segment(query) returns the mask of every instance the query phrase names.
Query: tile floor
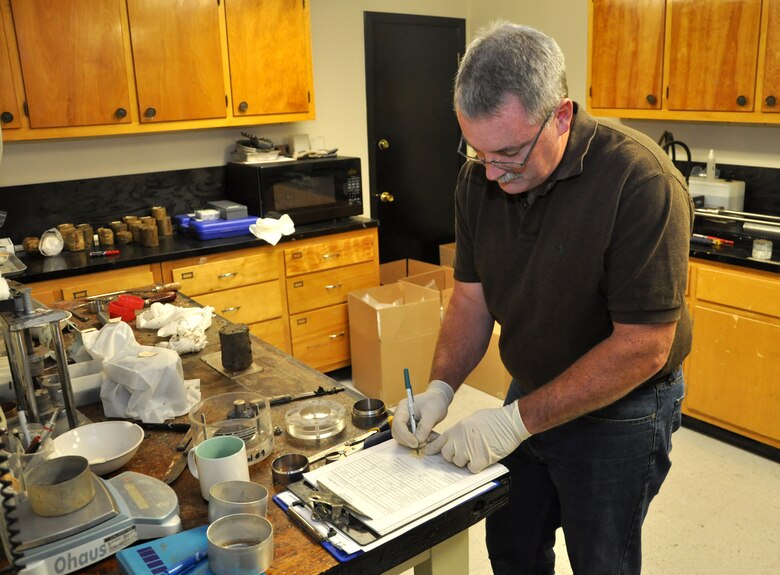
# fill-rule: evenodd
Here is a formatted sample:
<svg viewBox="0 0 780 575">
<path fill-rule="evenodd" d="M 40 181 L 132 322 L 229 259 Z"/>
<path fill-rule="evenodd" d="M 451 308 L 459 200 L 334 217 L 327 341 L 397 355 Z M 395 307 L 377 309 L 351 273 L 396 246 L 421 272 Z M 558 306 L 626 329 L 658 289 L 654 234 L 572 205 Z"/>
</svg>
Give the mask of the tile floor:
<svg viewBox="0 0 780 575">
<path fill-rule="evenodd" d="M 780 573 L 780 464 L 745 451 L 683 427 L 674 435 L 673 466 L 666 481 L 651 507 L 644 529 L 644 575 L 684 574 L 689 575 L 759 575 Z M 440 431 L 476 409 L 501 406 L 499 400 L 474 388 L 463 386 L 457 393 L 447 418 L 439 426 Z M 491 573 L 484 545 L 484 526 L 481 522 L 470 529 L 470 575 L 486 575 Z M 559 529 L 555 550 L 558 558 L 556 574 L 571 575 L 572 571 L 567 559 L 564 536 Z M 411 570 L 402 575 L 412 575 Z"/>
</svg>

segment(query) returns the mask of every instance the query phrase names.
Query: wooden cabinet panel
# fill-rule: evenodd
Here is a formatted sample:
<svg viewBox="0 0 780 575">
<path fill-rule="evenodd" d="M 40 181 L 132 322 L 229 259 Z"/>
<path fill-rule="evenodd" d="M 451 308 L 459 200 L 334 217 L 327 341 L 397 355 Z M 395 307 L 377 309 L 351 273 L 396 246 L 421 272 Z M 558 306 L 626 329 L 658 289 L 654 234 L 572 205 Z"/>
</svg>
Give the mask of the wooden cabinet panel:
<svg viewBox="0 0 780 575">
<path fill-rule="evenodd" d="M 279 114 L 283 113 L 308 112 L 311 106 L 311 52 L 309 40 L 309 3 L 298 0 L 226 0 L 225 4 L 233 111 L 235 115 Z"/>
<path fill-rule="evenodd" d="M 4 11 L 0 11 L 0 125 L 2 129 L 19 128 L 21 124 L 23 95 L 17 93 L 14 83 L 14 76 L 11 61 L 11 53 L 10 44 L 7 40 L 5 26 L 7 16 Z M 9 30 L 11 29 L 9 22 Z"/>
<path fill-rule="evenodd" d="M 249 324 L 282 316 L 282 304 L 280 286 L 279 281 L 272 281 L 201 295 L 194 298 L 200 304 L 214 307 L 216 313 L 235 323 L 242 323 Z"/>
<path fill-rule="evenodd" d="M 662 82 L 664 42 L 665 0 L 592 0 L 590 47 L 590 95 L 592 108 L 623 108 L 660 109 L 662 100 Z"/>
<path fill-rule="evenodd" d="M 353 237 L 347 237 L 284 249 L 285 270 L 288 277 L 315 271 L 320 271 L 361 262 L 373 260 L 376 256 L 376 243 L 371 235 L 361 235 Z"/>
<path fill-rule="evenodd" d="M 313 273 L 293 278 L 287 280 L 287 290 L 288 308 L 290 315 L 308 310 L 346 302 L 347 294 L 351 291 L 377 285 L 377 281 L 374 262 L 367 262 L 362 264 L 358 264 L 321 272 Z"/>
<path fill-rule="evenodd" d="M 62 290 L 62 300 L 70 300 L 128 289 L 152 285 L 159 279 L 159 272 L 156 278 L 153 266 L 137 266 L 134 267 L 77 276 L 60 280 L 54 280 Z"/>
<path fill-rule="evenodd" d="M 330 371 L 350 364 L 350 350 L 347 303 L 290 316 L 290 324 L 293 354 L 297 359 L 315 369 L 323 371 Z"/>
<path fill-rule="evenodd" d="M 706 267 L 700 267 L 697 276 L 696 296 L 698 300 L 703 300 L 766 315 L 780 318 L 780 278 L 774 277 L 762 277 L 755 273 L 750 273 L 717 269 Z"/>
<path fill-rule="evenodd" d="M 780 396 L 777 392 L 777 376 L 780 363 L 780 324 L 736 315 L 732 311 L 716 309 L 705 305 L 696 305 L 694 311 L 693 349 L 689 361 L 690 384 L 687 391 L 686 408 L 694 416 L 701 414 L 705 418 L 735 432 L 746 434 L 780 448 Z"/>
<path fill-rule="evenodd" d="M 764 61 L 762 90 L 760 94 L 762 112 L 780 112 L 780 0 L 765 0 L 765 9 L 767 13 L 765 33 L 766 37 Z"/>
<path fill-rule="evenodd" d="M 287 346 L 285 342 L 284 321 L 280 318 L 257 323 L 249 324 L 249 329 L 252 334 L 269 344 L 281 350 L 287 350 Z"/>
<path fill-rule="evenodd" d="M 724 1 L 720 0 L 671 0 L 670 28 L 671 42 L 669 88 L 667 105 L 670 110 L 749 111 L 754 110 L 754 101 L 761 9 L 761 0 Z M 744 98 L 744 103 L 739 103 L 739 98 Z"/>
<path fill-rule="evenodd" d="M 217 2 L 213 0 L 189 0 L 185 3 L 166 0 L 127 0 L 140 118 L 140 122 L 225 118 L 227 114 L 221 48 L 219 10 Z"/>
<path fill-rule="evenodd" d="M 271 249 L 257 251 L 251 254 L 225 258 L 217 256 L 213 261 L 207 258 L 202 258 L 203 261 L 190 265 L 182 265 L 176 262 L 171 263 L 172 280 L 181 283 L 181 291 L 190 296 L 213 292 L 268 281 L 279 277 L 279 265 L 276 252 Z"/>
<path fill-rule="evenodd" d="M 124 0 L 60 0 L 53 2 L 46 0 L 11 0 L 31 128 L 39 128 L 120 123 L 129 123 L 130 100 L 121 15 L 124 8 Z"/>
</svg>

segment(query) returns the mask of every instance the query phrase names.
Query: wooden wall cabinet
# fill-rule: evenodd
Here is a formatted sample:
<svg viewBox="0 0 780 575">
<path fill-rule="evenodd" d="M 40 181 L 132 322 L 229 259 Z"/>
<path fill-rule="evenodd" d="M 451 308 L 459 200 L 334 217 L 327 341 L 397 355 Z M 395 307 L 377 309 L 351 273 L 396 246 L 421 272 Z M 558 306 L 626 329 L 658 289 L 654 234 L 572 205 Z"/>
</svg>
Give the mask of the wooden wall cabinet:
<svg viewBox="0 0 780 575">
<path fill-rule="evenodd" d="M 780 382 L 777 377 L 780 372 L 780 275 L 772 273 L 715 263 L 691 262 L 689 305 L 694 324 L 692 350 L 686 362 L 687 395 L 683 406 L 685 414 L 780 449 Z"/>
<path fill-rule="evenodd" d="M 17 60 L 12 61 L 10 46 L 16 47 L 15 41 L 8 40 L 8 35 L 13 33 L 13 27 L 4 12 L 0 11 L 0 127 L 4 130 L 13 129 L 21 127 L 21 119 L 23 115 L 23 99 L 20 95 L 22 87 L 16 87 L 14 79 L 20 76 L 14 72 L 13 64 L 19 65 Z"/>
<path fill-rule="evenodd" d="M 619 0 L 591 0 L 589 36 L 588 107 L 595 115 L 631 118 L 700 121 L 780 123 L 780 117 L 776 116 L 780 69 L 780 0 L 645 0 L 634 2 Z"/>
<path fill-rule="evenodd" d="M 5 27 L 4 52 L 0 48 L 0 104 L 21 122 L 5 136 L 8 141 L 126 134 L 310 120 L 314 117 L 309 15 L 307 0 L 187 0 L 58 0 L 0 0 L 0 11 Z M 24 108 L 12 101 L 26 102 L 29 117 L 12 111 Z"/>
</svg>

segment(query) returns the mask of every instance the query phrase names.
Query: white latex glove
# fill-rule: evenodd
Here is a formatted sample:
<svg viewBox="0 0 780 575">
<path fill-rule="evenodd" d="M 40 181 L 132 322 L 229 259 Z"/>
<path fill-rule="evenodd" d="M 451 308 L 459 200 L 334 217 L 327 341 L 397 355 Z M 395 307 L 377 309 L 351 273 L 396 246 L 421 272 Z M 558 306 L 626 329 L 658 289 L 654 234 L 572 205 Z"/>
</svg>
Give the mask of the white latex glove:
<svg viewBox="0 0 780 575">
<path fill-rule="evenodd" d="M 516 401 L 504 407 L 480 410 L 460 421 L 426 446 L 424 453 L 430 455 L 440 452 L 445 459 L 460 467 L 467 465 L 471 473 L 476 473 L 504 458 L 517 448 L 523 441 L 532 435 L 526 428 L 523 422 Z"/>
<path fill-rule="evenodd" d="M 395 410 L 391 429 L 393 438 L 401 444 L 411 448 L 417 448 L 425 444 L 434 426 L 445 418 L 454 396 L 454 390 L 446 383 L 440 380 L 432 380 L 425 392 L 414 397 L 415 420 L 417 421 L 415 434 L 411 433 L 409 424 L 410 418 L 407 400 L 401 400 Z"/>
</svg>

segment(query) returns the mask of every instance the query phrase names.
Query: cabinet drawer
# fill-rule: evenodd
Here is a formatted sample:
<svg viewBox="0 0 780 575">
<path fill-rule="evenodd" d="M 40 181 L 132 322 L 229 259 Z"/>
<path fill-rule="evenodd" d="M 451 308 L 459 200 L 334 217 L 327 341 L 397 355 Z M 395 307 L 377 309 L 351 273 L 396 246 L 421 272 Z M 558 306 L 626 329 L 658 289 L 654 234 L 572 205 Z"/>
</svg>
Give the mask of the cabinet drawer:
<svg viewBox="0 0 780 575">
<path fill-rule="evenodd" d="M 252 334 L 269 344 L 281 350 L 286 351 L 286 347 L 284 333 L 284 324 L 281 318 L 250 324 L 249 329 Z"/>
<path fill-rule="evenodd" d="M 703 300 L 774 317 L 780 317 L 780 276 L 778 279 L 761 277 L 754 273 L 749 274 L 698 266 L 696 284 L 696 296 L 698 300 Z"/>
<path fill-rule="evenodd" d="M 375 257 L 376 246 L 372 235 L 363 235 L 355 237 L 335 239 L 301 246 L 293 247 L 284 250 L 285 267 L 286 275 L 289 277 L 305 273 L 330 269 L 362 262 L 372 261 Z"/>
<path fill-rule="evenodd" d="M 272 249 L 264 252 L 240 257 L 210 261 L 206 261 L 192 265 L 172 268 L 173 281 L 181 283 L 181 291 L 190 296 L 208 293 L 276 279 L 280 276 L 275 253 Z"/>
<path fill-rule="evenodd" d="M 287 288 L 288 308 L 290 315 L 308 310 L 346 302 L 347 295 L 350 291 L 378 285 L 374 262 L 358 264 L 310 274 L 293 278 L 287 280 Z"/>
<path fill-rule="evenodd" d="M 215 312 L 234 323 L 250 324 L 282 316 L 282 307 L 280 287 L 278 280 L 207 294 L 202 294 L 195 298 L 201 305 L 214 307 Z"/>
<path fill-rule="evenodd" d="M 151 266 L 139 266 L 133 267 L 66 278 L 61 281 L 62 296 L 63 300 L 70 300 L 128 289 L 132 289 L 151 285 L 155 283 L 155 279 Z"/>
<path fill-rule="evenodd" d="M 290 316 L 290 320 L 293 354 L 295 358 L 315 369 L 327 371 L 349 364 L 350 351 L 347 303 L 330 307 L 306 313 Z"/>
</svg>

